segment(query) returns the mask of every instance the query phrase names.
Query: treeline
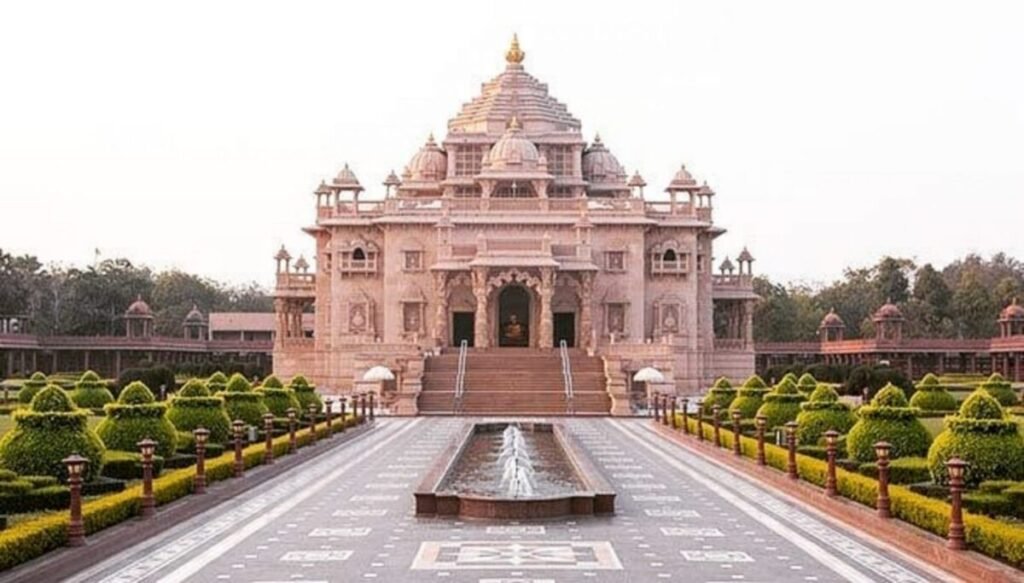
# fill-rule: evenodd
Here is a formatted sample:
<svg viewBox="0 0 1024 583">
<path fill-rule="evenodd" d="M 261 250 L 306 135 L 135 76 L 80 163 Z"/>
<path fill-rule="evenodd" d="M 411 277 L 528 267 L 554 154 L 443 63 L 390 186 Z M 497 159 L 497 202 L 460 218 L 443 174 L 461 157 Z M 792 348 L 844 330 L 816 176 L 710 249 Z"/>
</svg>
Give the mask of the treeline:
<svg viewBox="0 0 1024 583">
<path fill-rule="evenodd" d="M 167 336 L 180 336 L 182 322 L 194 303 L 205 314 L 214 311 L 272 311 L 272 300 L 266 290 L 254 283 L 234 286 L 175 270 L 154 271 L 147 267 L 135 265 L 127 259 L 109 259 L 87 267 L 44 266 L 34 255 L 15 256 L 0 250 L 0 315 L 28 316 L 34 333 L 49 335 L 120 335 L 124 329 L 120 318 L 131 302 L 141 295 L 154 310 L 156 334 Z"/>
<path fill-rule="evenodd" d="M 996 335 L 999 312 L 1017 296 L 1024 302 L 1024 264 L 1000 252 L 988 259 L 972 254 L 939 268 L 927 263 L 919 266 L 911 259 L 886 257 L 870 268 L 847 268 L 842 279 L 823 287 L 778 284 L 763 276 L 755 279 L 755 290 L 762 298 L 755 311 L 754 326 L 755 340 L 769 342 L 808 341 L 817 339 L 820 321 L 831 308 L 846 322 L 846 338 L 874 337 L 871 315 L 886 301 L 897 303 L 905 318 L 904 337 L 960 338 L 986 338 Z"/>
</svg>

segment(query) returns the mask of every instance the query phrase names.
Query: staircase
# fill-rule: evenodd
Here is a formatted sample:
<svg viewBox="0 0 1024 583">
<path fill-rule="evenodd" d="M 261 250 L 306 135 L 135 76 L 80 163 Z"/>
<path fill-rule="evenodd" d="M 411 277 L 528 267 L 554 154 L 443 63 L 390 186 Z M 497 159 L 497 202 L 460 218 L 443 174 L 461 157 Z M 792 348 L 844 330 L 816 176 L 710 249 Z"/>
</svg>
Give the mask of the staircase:
<svg viewBox="0 0 1024 583">
<path fill-rule="evenodd" d="M 557 350 L 543 351 L 534 349 L 501 348 L 495 349 L 471 350 L 467 352 L 462 412 L 467 415 L 563 415 L 567 412 L 561 360 Z M 599 358 L 587 356 L 583 351 L 569 350 L 574 390 L 573 409 L 576 415 L 609 415 L 612 402 L 607 392 L 603 361 Z M 454 351 L 426 359 L 422 390 L 417 404 L 421 414 L 453 414 L 456 378 L 458 367 L 458 352 Z"/>
</svg>

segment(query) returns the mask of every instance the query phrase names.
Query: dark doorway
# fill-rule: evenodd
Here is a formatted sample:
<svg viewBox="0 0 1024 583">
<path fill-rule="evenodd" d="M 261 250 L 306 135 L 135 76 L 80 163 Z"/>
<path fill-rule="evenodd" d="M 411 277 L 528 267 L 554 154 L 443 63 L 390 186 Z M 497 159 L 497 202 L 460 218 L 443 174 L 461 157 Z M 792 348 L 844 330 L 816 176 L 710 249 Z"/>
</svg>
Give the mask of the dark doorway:
<svg viewBox="0 0 1024 583">
<path fill-rule="evenodd" d="M 473 347 L 474 343 L 475 313 L 471 312 L 453 312 L 453 345 L 457 347 L 461 346 L 462 341 L 465 340 L 469 347 Z"/>
<path fill-rule="evenodd" d="M 516 285 L 510 285 L 500 292 L 498 297 L 499 315 L 498 345 L 502 347 L 528 347 L 530 342 L 529 327 L 530 301 L 529 292 L 523 287 Z"/>
<path fill-rule="evenodd" d="M 553 313 L 554 341 L 555 347 L 559 347 L 563 339 L 569 348 L 574 347 L 575 339 L 575 313 L 571 312 L 557 313 Z"/>
</svg>

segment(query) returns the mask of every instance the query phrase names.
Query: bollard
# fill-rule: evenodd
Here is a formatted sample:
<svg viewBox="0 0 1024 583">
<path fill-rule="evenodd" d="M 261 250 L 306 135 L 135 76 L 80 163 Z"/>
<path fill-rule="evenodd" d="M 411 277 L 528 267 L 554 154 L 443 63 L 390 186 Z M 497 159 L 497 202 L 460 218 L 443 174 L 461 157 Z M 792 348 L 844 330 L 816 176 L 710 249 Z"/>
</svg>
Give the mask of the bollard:
<svg viewBox="0 0 1024 583">
<path fill-rule="evenodd" d="M 764 415 L 757 414 L 755 418 L 757 447 L 757 464 L 764 467 L 766 464 L 765 449 L 765 442 L 764 442 L 767 419 Z"/>
<path fill-rule="evenodd" d="M 67 530 L 67 545 L 72 547 L 83 546 L 85 542 L 85 534 L 81 504 L 81 487 L 84 470 L 88 463 L 88 459 L 74 453 L 62 460 L 68 470 L 68 482 L 70 498 L 70 518 Z"/>
<path fill-rule="evenodd" d="M 733 444 L 733 453 L 737 456 L 741 456 L 742 452 L 741 445 L 741 412 L 737 410 L 732 412 Z"/>
<path fill-rule="evenodd" d="M 273 446 L 273 425 L 274 417 L 272 413 L 263 414 L 265 438 L 265 451 L 263 460 L 265 464 L 269 465 L 274 463 Z"/>
<path fill-rule="evenodd" d="M 369 396 L 369 417 L 370 421 L 375 421 L 375 393 L 370 391 Z"/>
<path fill-rule="evenodd" d="M 951 498 L 951 516 L 947 539 L 947 548 L 954 550 L 966 550 L 965 531 L 962 514 L 962 494 L 964 487 L 964 472 L 968 464 L 959 458 L 952 458 L 946 462 L 947 469 L 949 476 L 949 482 Z"/>
<path fill-rule="evenodd" d="M 289 453 L 295 454 L 297 450 L 296 427 L 296 408 L 287 408 L 287 415 L 289 423 Z"/>
<path fill-rule="evenodd" d="M 332 418 L 332 409 L 334 401 L 330 398 L 326 398 L 325 401 L 326 421 L 327 437 L 329 438 L 333 436 Z"/>
<path fill-rule="evenodd" d="M 689 434 L 688 421 L 688 407 L 689 401 L 686 397 L 681 400 L 682 412 L 682 425 L 683 433 L 687 435 Z"/>
<path fill-rule="evenodd" d="M 831 429 L 824 433 L 826 440 L 827 472 L 825 488 L 825 494 L 830 497 L 834 497 L 838 495 L 837 487 L 836 468 L 837 440 L 840 434 L 836 431 Z"/>
<path fill-rule="evenodd" d="M 310 420 L 310 424 L 311 444 L 316 443 L 317 439 L 317 419 L 316 421 L 317 406 L 314 404 L 310 404 L 308 408 Z"/>
<path fill-rule="evenodd" d="M 891 449 L 891 444 L 881 441 L 874 445 L 876 455 L 878 472 L 878 491 L 876 501 L 876 510 L 879 517 L 884 518 L 891 518 L 890 510 L 889 483 L 889 461 Z"/>
<path fill-rule="evenodd" d="M 142 457 L 143 487 L 141 502 L 141 516 L 144 518 L 151 518 L 155 513 L 155 501 L 152 488 L 153 474 L 153 457 L 157 443 L 149 438 L 146 438 L 136 444 L 140 449 Z"/>
<path fill-rule="evenodd" d="M 797 425 L 795 421 L 791 421 L 785 424 L 786 436 L 788 452 L 787 467 L 787 474 L 789 478 L 795 480 L 799 479 L 796 458 L 796 433 Z"/>
<path fill-rule="evenodd" d="M 671 397 L 667 394 L 662 394 L 661 410 L 663 418 L 662 419 L 662 424 L 665 426 L 669 426 L 670 424 L 668 409 L 668 402 Z"/>
<path fill-rule="evenodd" d="M 717 403 L 712 406 L 713 424 L 714 443 L 716 447 L 721 447 L 720 422 L 720 413 L 721 407 Z"/>
<path fill-rule="evenodd" d="M 698 399 L 697 406 L 697 435 L 698 441 L 702 442 L 704 441 L 703 426 L 703 401 Z"/>
<path fill-rule="evenodd" d="M 340 432 L 344 433 L 346 429 L 347 424 L 346 413 L 346 397 L 339 397 L 340 417 L 342 421 L 340 429 Z"/>
<path fill-rule="evenodd" d="M 670 414 L 671 422 L 671 426 L 673 430 L 678 430 L 677 407 L 677 398 L 673 395 L 671 398 L 671 416 Z"/>
<path fill-rule="evenodd" d="M 193 494 L 204 494 L 206 490 L 205 458 L 206 446 L 210 432 L 204 428 L 200 427 L 193 430 L 196 452 L 196 474 L 194 478 L 194 485 Z"/>
<path fill-rule="evenodd" d="M 361 423 L 366 423 L 368 419 L 367 414 L 368 413 L 367 406 L 367 399 L 365 393 L 361 393 L 359 396 L 359 399 L 361 411 Z"/>
<path fill-rule="evenodd" d="M 244 473 L 244 464 L 242 452 L 242 441 L 245 424 L 242 420 L 236 419 L 232 424 L 234 443 L 234 462 L 233 467 L 234 473 L 234 477 L 242 477 Z"/>
</svg>

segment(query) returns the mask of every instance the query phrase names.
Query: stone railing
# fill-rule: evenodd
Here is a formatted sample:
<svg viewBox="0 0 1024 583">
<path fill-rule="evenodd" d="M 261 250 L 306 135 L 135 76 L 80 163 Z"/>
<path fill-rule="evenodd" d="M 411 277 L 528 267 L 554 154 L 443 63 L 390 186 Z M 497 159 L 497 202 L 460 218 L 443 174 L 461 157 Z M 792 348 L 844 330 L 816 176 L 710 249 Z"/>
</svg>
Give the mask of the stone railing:
<svg viewBox="0 0 1024 583">
<path fill-rule="evenodd" d="M 714 338 L 714 346 L 716 350 L 729 351 L 739 351 L 747 349 L 748 345 L 743 338 Z"/>
</svg>

